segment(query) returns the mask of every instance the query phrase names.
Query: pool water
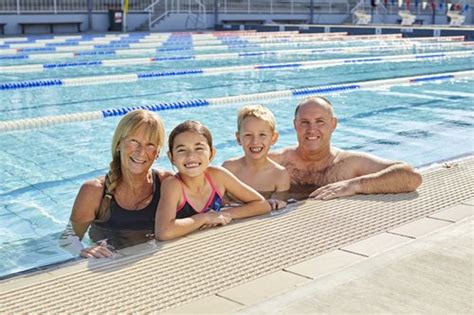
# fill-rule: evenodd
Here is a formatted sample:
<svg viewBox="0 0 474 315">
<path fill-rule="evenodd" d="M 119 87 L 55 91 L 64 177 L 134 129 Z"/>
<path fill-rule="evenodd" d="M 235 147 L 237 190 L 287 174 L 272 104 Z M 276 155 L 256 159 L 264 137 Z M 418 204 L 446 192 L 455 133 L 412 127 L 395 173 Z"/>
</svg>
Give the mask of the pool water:
<svg viewBox="0 0 474 315">
<path fill-rule="evenodd" d="M 72 204 L 80 186 L 84 181 L 107 173 L 110 157 L 110 143 L 114 129 L 120 117 L 93 121 L 69 123 L 34 129 L 0 132 L 0 219 L 0 277 L 69 259 L 71 255 L 58 248 L 57 239 L 67 222 Z M 164 102 L 194 99 L 204 99 L 312 86 L 335 84 L 427 74 L 434 74 L 473 69 L 473 57 L 428 61 L 363 64 L 357 64 L 309 69 L 255 71 L 216 75 L 160 78 L 130 83 L 94 85 L 76 87 L 58 87 L 0 90 L 0 121 L 84 112 L 135 105 L 148 105 Z M 332 102 L 339 120 L 338 128 L 333 136 L 333 145 L 348 150 L 359 150 L 390 159 L 407 161 L 416 167 L 474 152 L 473 123 L 474 78 L 460 80 L 427 83 L 420 85 L 407 85 L 326 95 Z M 238 103 L 186 109 L 163 111 L 159 113 L 165 123 L 167 134 L 177 124 L 187 119 L 200 120 L 211 129 L 217 150 L 215 165 L 243 153 L 234 138 L 237 111 L 243 104 Z M 56 70 L 25 74 L 0 74 L 0 83 L 6 82 L 47 78 L 59 78 L 170 69 L 184 69 L 262 63 L 289 62 L 300 60 L 313 60 L 314 56 L 288 56 L 281 57 L 258 58 L 193 62 L 189 61 L 164 63 L 158 65 L 109 68 L 84 68 Z M 298 100 L 294 98 L 278 98 L 259 102 L 269 107 L 275 113 L 280 139 L 273 148 L 278 149 L 296 144 L 296 137 L 292 126 L 293 112 Z M 171 169 L 164 149 L 155 166 Z M 355 55 L 318 55 L 319 59 L 349 58 Z"/>
</svg>

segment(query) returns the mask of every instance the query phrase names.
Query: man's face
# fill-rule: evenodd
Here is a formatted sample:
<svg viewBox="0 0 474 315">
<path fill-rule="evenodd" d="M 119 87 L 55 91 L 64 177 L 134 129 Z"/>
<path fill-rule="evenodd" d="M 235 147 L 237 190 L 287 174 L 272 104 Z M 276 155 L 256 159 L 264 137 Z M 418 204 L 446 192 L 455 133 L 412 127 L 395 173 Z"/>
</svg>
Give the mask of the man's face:
<svg viewBox="0 0 474 315">
<path fill-rule="evenodd" d="M 296 130 L 299 146 L 307 151 L 316 151 L 322 148 L 329 147 L 332 133 L 336 127 L 338 121 L 332 115 L 330 110 L 327 104 L 321 104 L 313 102 L 309 102 L 301 106 L 294 121 L 294 126 Z"/>
</svg>

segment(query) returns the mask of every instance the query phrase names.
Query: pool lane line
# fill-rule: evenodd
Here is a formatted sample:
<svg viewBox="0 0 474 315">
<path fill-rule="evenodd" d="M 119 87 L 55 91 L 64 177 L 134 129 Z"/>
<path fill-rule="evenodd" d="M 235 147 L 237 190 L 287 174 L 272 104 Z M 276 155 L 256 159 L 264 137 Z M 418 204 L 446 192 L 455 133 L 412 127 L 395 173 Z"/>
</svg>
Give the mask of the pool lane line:
<svg viewBox="0 0 474 315">
<path fill-rule="evenodd" d="M 4 66 L 0 66 L 0 73 L 35 73 L 42 72 L 46 70 L 55 70 L 76 67 L 111 67 L 141 65 L 147 65 L 162 62 L 172 62 L 180 60 L 202 60 L 233 59 L 251 57 L 258 57 L 288 55 L 316 55 L 334 53 L 355 53 L 366 52 L 377 53 L 399 51 L 403 51 L 415 49 L 447 49 L 457 47 L 474 47 L 474 42 L 456 42 L 434 43 L 418 43 L 408 42 L 401 45 L 393 46 L 379 46 L 381 45 L 367 46 L 337 47 L 278 50 L 272 51 L 238 52 L 210 54 L 197 54 L 169 57 L 152 57 L 134 58 L 112 59 L 97 59 L 93 60 L 38 64 Z"/>
<path fill-rule="evenodd" d="M 357 41 L 396 40 L 401 40 L 406 41 L 415 39 L 406 39 L 388 34 L 389 35 L 362 35 L 340 36 L 333 36 L 329 37 L 325 36 L 300 37 L 305 41 L 299 41 L 298 36 L 294 40 L 283 42 L 243 43 L 212 45 L 186 45 L 163 42 L 141 44 L 119 45 L 94 45 L 55 47 L 44 47 L 17 49 L 0 49 L 0 56 L 12 56 L 20 54 L 22 55 L 34 52 L 52 53 L 56 52 L 60 53 L 69 52 L 78 54 L 104 51 L 113 52 L 118 55 L 126 55 L 142 53 L 164 48 L 170 50 L 174 49 L 179 50 L 184 47 L 198 51 L 215 50 L 223 50 L 262 47 L 294 46 L 298 47 L 304 44 L 311 46 L 319 46 L 323 43 L 339 43 L 339 41 L 350 42 Z M 464 36 L 453 36 L 451 37 L 443 37 L 443 39 L 430 37 L 422 38 L 417 38 L 416 41 L 464 41 Z M 314 39 L 320 40 L 315 42 Z"/>
<path fill-rule="evenodd" d="M 194 53 L 199 56 L 204 51 L 210 51 L 209 46 L 187 47 L 177 47 L 172 46 L 168 47 L 151 48 L 135 49 L 102 49 L 86 51 L 72 52 L 53 52 L 25 54 L 2 55 L 0 50 L 0 60 L 11 60 L 20 59 L 39 60 L 63 58 L 74 58 L 92 56 L 139 56 L 172 53 L 176 56 L 176 53 Z M 272 43 L 259 45 L 255 44 L 246 44 L 226 46 L 227 45 L 213 46 L 213 50 L 218 51 L 224 51 L 231 50 L 235 52 L 246 52 L 270 48 L 271 49 L 288 48 L 305 49 L 319 49 L 331 47 L 330 45 L 341 46 L 341 41 L 322 41 L 320 42 L 303 42 L 281 43 Z M 457 38 L 449 38 L 442 40 L 433 40 L 432 38 L 402 39 L 393 39 L 389 41 L 384 40 L 391 45 L 401 44 L 413 42 L 419 44 L 426 42 L 430 42 L 430 44 L 438 44 L 442 42 L 455 43 L 471 43 L 465 42 Z M 344 45 L 351 43 L 368 43 L 378 41 L 375 39 L 342 41 Z"/>
<path fill-rule="evenodd" d="M 248 43 L 264 43 L 292 41 L 299 39 L 303 39 L 307 41 L 318 38 L 339 38 L 348 36 L 346 32 L 333 33 L 309 33 L 295 34 L 289 33 L 285 35 L 273 36 L 262 35 L 256 36 L 224 36 L 216 38 L 182 38 L 171 36 L 166 36 L 143 38 L 103 38 L 83 40 L 72 40 L 44 42 L 31 42 L 8 44 L 0 45 L 0 54 L 6 54 L 1 52 L 15 50 L 18 52 L 39 51 L 47 51 L 51 52 L 58 51 L 67 51 L 88 50 L 92 47 L 99 49 L 126 48 L 141 48 L 157 47 L 163 44 L 170 46 L 188 46 L 192 45 L 197 46 Z M 396 34 L 387 38 L 397 38 L 401 37 Z"/>
<path fill-rule="evenodd" d="M 107 75 L 84 77 L 57 79 L 48 79 L 32 80 L 0 83 L 0 91 L 4 91 L 31 88 L 44 88 L 56 86 L 65 87 L 96 85 L 103 84 L 128 83 L 136 82 L 141 80 L 156 79 L 171 77 L 202 75 L 218 75 L 232 73 L 248 72 L 272 70 L 287 69 L 311 69 L 321 67 L 329 67 L 350 64 L 360 64 L 390 62 L 427 61 L 449 58 L 462 58 L 474 55 L 474 51 L 471 50 L 467 51 L 461 51 L 437 53 L 413 54 L 389 56 L 369 57 L 347 58 L 307 61 L 292 62 L 271 64 L 263 64 L 239 66 L 218 67 L 198 69 L 184 69 L 161 71 L 148 71 L 136 73 Z"/>
<path fill-rule="evenodd" d="M 100 34 L 68 35 L 34 35 L 18 37 L 12 37 L 0 39 L 0 45 L 11 43 L 45 42 L 63 42 L 69 40 L 92 39 L 111 38 L 109 39 L 132 38 L 146 38 L 153 39 L 166 37 L 171 35 L 177 38 L 182 37 L 191 37 L 198 40 L 203 39 L 209 39 L 240 36 L 241 37 L 262 36 L 270 36 L 274 37 L 283 36 L 290 34 L 299 34 L 299 31 L 281 31 L 276 32 L 270 31 L 260 32 L 256 32 L 256 30 L 247 30 L 243 31 L 215 31 L 206 33 L 194 32 L 165 32 L 161 33 L 145 32 L 118 34 L 112 34 L 104 33 Z M 348 32 L 339 32 L 343 34 Z"/>
<path fill-rule="evenodd" d="M 270 36 L 266 35 L 253 34 L 248 36 L 229 36 L 231 35 L 216 37 L 212 36 L 200 37 L 182 37 L 171 35 L 150 36 L 144 37 L 125 37 L 109 38 L 105 37 L 82 39 L 73 39 L 59 40 L 61 39 L 20 42 L 0 44 L 0 49 L 16 49 L 20 51 L 32 48 L 48 48 L 74 46 L 86 46 L 95 45 L 98 49 L 100 46 L 107 45 L 121 47 L 134 47 L 134 45 L 146 44 L 167 42 L 168 44 L 179 45 L 199 44 L 200 45 L 216 45 L 225 43 L 254 42 L 266 42 L 290 40 L 296 38 L 317 38 L 321 37 L 328 38 L 334 37 L 347 36 L 348 32 L 320 33 L 305 33 L 289 32 L 284 35 L 274 35 Z"/>
<path fill-rule="evenodd" d="M 396 85 L 403 85 L 420 84 L 458 79 L 472 78 L 474 75 L 474 70 L 462 71 L 442 73 L 377 80 L 363 81 L 345 84 L 336 84 L 332 85 L 298 88 L 257 93 L 206 99 L 199 99 L 171 102 L 167 102 L 150 105 L 145 105 L 117 108 L 112 108 L 96 111 L 24 119 L 5 121 L 0 121 L 0 133 L 5 132 L 21 130 L 27 130 L 67 123 L 85 121 L 99 120 L 113 117 L 122 116 L 133 110 L 143 109 L 157 112 L 167 110 L 171 110 L 229 104 L 245 103 L 292 97 L 299 98 L 315 95 L 336 94 L 354 91 L 364 89 L 375 89 L 384 88 Z"/>
</svg>

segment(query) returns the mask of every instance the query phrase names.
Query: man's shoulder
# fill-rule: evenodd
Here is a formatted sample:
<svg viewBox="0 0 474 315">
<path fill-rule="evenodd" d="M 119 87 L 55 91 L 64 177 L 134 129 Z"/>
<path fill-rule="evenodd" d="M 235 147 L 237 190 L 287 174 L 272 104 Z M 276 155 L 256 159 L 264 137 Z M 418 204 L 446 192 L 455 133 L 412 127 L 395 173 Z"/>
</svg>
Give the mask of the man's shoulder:
<svg viewBox="0 0 474 315">
<path fill-rule="evenodd" d="M 363 152 L 359 151 L 346 150 L 338 149 L 334 149 L 335 153 L 335 158 L 334 163 L 343 162 L 349 163 L 352 162 L 358 162 L 370 160 L 379 160 L 381 159 L 377 157 L 368 153 Z"/>
<path fill-rule="evenodd" d="M 286 147 L 277 151 L 273 151 L 268 153 L 269 158 L 276 162 L 280 164 L 294 158 L 295 155 L 296 157 L 296 147 Z"/>
</svg>

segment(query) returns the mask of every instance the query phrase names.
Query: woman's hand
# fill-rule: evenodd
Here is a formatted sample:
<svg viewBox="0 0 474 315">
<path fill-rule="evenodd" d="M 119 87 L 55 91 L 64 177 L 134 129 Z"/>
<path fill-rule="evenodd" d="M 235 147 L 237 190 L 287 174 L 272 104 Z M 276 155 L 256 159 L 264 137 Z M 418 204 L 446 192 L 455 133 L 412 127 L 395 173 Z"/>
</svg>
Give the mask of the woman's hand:
<svg viewBox="0 0 474 315">
<path fill-rule="evenodd" d="M 200 229 L 201 230 L 207 229 L 213 227 L 220 225 L 224 226 L 231 222 L 232 218 L 230 214 L 222 211 L 220 212 L 212 211 L 208 211 L 210 212 L 205 213 L 206 217 L 206 223 L 201 226 Z"/>
<path fill-rule="evenodd" d="M 86 249 L 81 250 L 80 255 L 81 257 L 88 258 L 92 257 L 99 258 L 109 258 L 113 257 L 114 253 L 109 249 L 106 241 L 102 241 L 99 245 L 92 247 L 84 248 Z"/>
</svg>

